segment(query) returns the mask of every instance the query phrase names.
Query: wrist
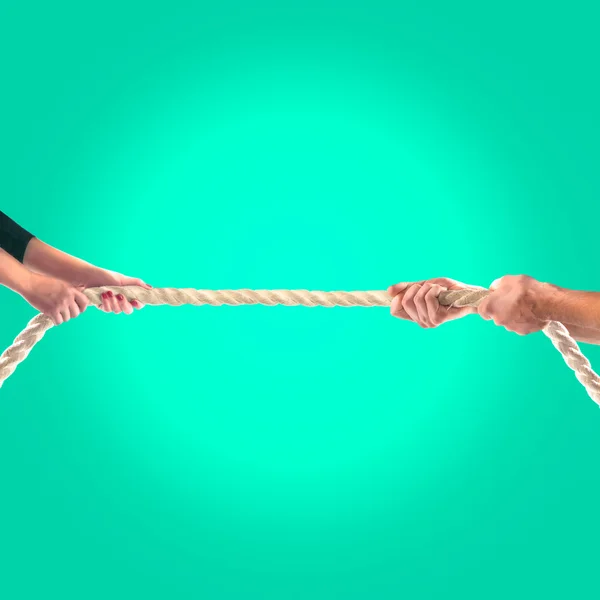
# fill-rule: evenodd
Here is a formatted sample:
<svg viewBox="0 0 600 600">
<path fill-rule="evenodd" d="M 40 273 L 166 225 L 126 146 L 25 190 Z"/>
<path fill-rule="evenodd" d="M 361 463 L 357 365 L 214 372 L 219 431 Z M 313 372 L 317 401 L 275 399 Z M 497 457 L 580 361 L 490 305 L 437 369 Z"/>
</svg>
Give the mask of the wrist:
<svg viewBox="0 0 600 600">
<path fill-rule="evenodd" d="M 39 281 L 42 276 L 39 274 L 25 268 L 19 274 L 11 288 L 25 299 L 30 298 L 34 292 Z"/>
<path fill-rule="evenodd" d="M 35 238 L 29 244 L 24 259 L 24 263 L 27 268 L 36 273 L 57 279 L 72 285 L 76 285 L 85 284 L 97 277 L 98 272 L 102 270 L 87 262 L 59 250 Z"/>
<path fill-rule="evenodd" d="M 102 268 L 91 265 L 89 265 L 89 268 L 85 269 L 82 274 L 82 280 L 78 283 L 88 287 L 93 287 L 105 285 L 117 285 L 118 283 L 113 272 Z"/>
<path fill-rule="evenodd" d="M 542 282 L 537 282 L 530 291 L 531 293 L 532 311 L 535 317 L 542 321 L 546 321 L 561 320 L 560 313 L 565 300 L 566 290 L 553 284 Z"/>
<path fill-rule="evenodd" d="M 71 274 L 74 281 L 70 282 L 74 285 L 83 285 L 87 287 L 95 285 L 95 282 L 103 280 L 105 277 L 105 270 L 88 263 L 83 264 Z"/>
</svg>

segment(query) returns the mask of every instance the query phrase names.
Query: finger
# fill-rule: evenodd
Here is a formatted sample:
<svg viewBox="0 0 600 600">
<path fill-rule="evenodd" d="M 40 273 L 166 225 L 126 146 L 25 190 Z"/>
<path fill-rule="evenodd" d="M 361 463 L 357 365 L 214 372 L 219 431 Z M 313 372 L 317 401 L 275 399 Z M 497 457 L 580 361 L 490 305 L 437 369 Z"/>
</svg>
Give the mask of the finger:
<svg viewBox="0 0 600 600">
<path fill-rule="evenodd" d="M 429 320 L 432 326 L 436 327 L 439 325 L 447 318 L 448 312 L 442 313 L 438 298 L 441 292 L 448 289 L 439 285 L 433 285 L 425 296 L 425 302 Z"/>
<path fill-rule="evenodd" d="M 81 291 L 77 290 L 74 294 L 74 300 L 79 308 L 80 314 L 84 312 L 87 308 L 90 303 L 89 299 Z"/>
<path fill-rule="evenodd" d="M 63 323 L 63 318 L 60 312 L 59 311 L 55 311 L 50 315 L 55 325 L 59 325 Z"/>
<path fill-rule="evenodd" d="M 486 297 L 477 308 L 477 313 L 478 311 L 479 316 L 485 320 L 491 320 L 491 312 L 489 307 L 490 303 L 490 297 Z"/>
<path fill-rule="evenodd" d="M 489 289 L 492 290 L 497 289 L 501 283 L 504 278 L 504 276 L 493 281 Z"/>
<path fill-rule="evenodd" d="M 458 319 L 478 311 L 472 307 L 464 307 L 456 308 L 458 307 L 453 307 L 448 309 L 444 320 L 445 321 L 449 321 Z M 441 306 L 441 311 L 443 308 Z"/>
<path fill-rule="evenodd" d="M 134 309 L 139 310 L 141 309 L 146 305 L 135 299 L 130 302 L 132 306 Z"/>
<path fill-rule="evenodd" d="M 122 312 L 126 314 L 130 314 L 133 312 L 133 308 L 131 306 L 130 302 L 126 299 L 124 295 L 120 293 L 116 295 L 116 299 L 118 302 Z"/>
<path fill-rule="evenodd" d="M 59 312 L 62 318 L 64 324 L 65 323 L 69 321 L 71 317 L 68 305 L 59 310 Z"/>
<path fill-rule="evenodd" d="M 402 299 L 402 306 L 412 321 L 419 323 L 419 318 L 417 310 L 414 303 L 414 298 L 422 286 L 419 284 L 414 284 L 408 288 Z"/>
<path fill-rule="evenodd" d="M 81 310 L 74 298 L 70 303 L 68 308 L 70 313 L 71 318 L 75 318 L 77 317 L 81 314 Z"/>
<path fill-rule="evenodd" d="M 527 335 L 533 332 L 533 330 L 531 327 L 524 325 L 517 325 L 510 329 L 509 328 L 509 332 L 511 330 L 518 335 L 523 336 Z"/>
<path fill-rule="evenodd" d="M 424 327 L 431 327 L 432 324 L 429 318 L 427 304 L 425 298 L 427 294 L 432 288 L 432 284 L 428 283 L 424 283 L 419 290 L 415 295 L 414 301 L 415 305 L 418 315 L 419 319 L 419 323 Z"/>
<path fill-rule="evenodd" d="M 117 314 L 121 313 L 121 309 L 120 305 L 112 291 L 109 290 L 107 293 L 108 295 L 107 301 L 110 312 Z"/>
<path fill-rule="evenodd" d="M 404 283 L 400 283 L 392 285 L 387 290 L 389 295 L 393 297 L 397 296 L 397 295 L 409 287 L 409 283 L 403 282 Z"/>
<path fill-rule="evenodd" d="M 124 280 L 124 285 L 127 286 L 138 286 L 142 287 L 146 289 L 153 289 L 151 288 L 153 287 L 146 283 L 141 279 L 140 278 L 136 278 L 126 277 Z"/>
<path fill-rule="evenodd" d="M 466 288 L 470 287 L 474 287 L 450 278 L 442 277 L 432 278 L 427 280 L 428 283 L 439 285 L 447 288 L 454 287 L 462 287 Z"/>
<path fill-rule="evenodd" d="M 392 316 L 396 317 L 401 319 L 410 320 L 410 318 L 403 308 L 401 303 L 402 301 L 402 296 L 397 294 L 392 300 L 390 308 Z"/>
<path fill-rule="evenodd" d="M 108 292 L 103 292 L 101 295 L 102 300 L 101 305 L 103 311 L 106 312 L 111 312 L 111 311 Z"/>
</svg>

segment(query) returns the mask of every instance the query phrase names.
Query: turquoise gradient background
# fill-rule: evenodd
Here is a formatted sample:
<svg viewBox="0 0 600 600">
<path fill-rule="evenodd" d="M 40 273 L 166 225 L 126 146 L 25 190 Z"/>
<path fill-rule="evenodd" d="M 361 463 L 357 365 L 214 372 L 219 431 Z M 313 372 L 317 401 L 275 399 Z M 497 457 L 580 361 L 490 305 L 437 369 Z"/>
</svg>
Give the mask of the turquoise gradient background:
<svg viewBox="0 0 600 600">
<path fill-rule="evenodd" d="M 598 598 L 600 413 L 543 334 L 519 337 L 472 316 L 429 331 L 391 318 L 385 309 L 150 307 L 128 318 L 95 311 L 49 332 L 0 392 L 0 598 L 177 599 Z M 384 289 L 392 283 L 444 275 L 482 286 L 505 274 L 523 273 L 573 289 L 600 289 L 597 275 L 600 161 L 599 14 L 592 3 L 368 2 L 174 2 L 164 3 L 3 3 L 0 9 L 2 70 L 0 168 L 2 209 L 46 242 L 96 264 L 142 278 L 156 286 L 226 288 Z M 2 288 L 0 342 L 5 349 L 35 312 L 21 298 Z M 600 367 L 600 349 L 584 346 L 586 355 Z"/>
</svg>

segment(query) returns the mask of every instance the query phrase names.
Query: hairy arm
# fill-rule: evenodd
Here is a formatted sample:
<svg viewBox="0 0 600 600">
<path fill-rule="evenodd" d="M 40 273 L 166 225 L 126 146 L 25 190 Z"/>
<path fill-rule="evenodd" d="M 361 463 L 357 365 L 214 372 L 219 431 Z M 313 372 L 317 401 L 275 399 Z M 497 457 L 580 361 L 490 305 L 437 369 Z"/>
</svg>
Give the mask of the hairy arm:
<svg viewBox="0 0 600 600">
<path fill-rule="evenodd" d="M 600 345 L 600 292 L 595 292 L 572 290 L 548 284 L 544 284 L 538 298 L 534 303 L 534 311 L 540 319 L 558 321 L 564 324 L 573 338 L 580 342 Z"/>
<path fill-rule="evenodd" d="M 427 329 L 437 327 L 443 323 L 471 314 L 477 314 L 485 320 L 493 320 L 495 324 L 522 335 L 536 332 L 544 328 L 548 321 L 557 321 L 565 325 L 572 337 L 581 342 L 600 345 L 600 292 L 592 292 L 573 290 L 538 281 L 525 275 L 508 275 L 493 282 L 490 287 L 490 293 L 477 308 L 469 307 L 460 308 L 440 306 L 437 298 L 442 291 L 469 289 L 473 287 L 449 278 L 435 278 L 413 283 L 400 283 L 392 286 L 387 290 L 392 297 L 391 314 L 398 318 L 412 321 Z"/>
</svg>

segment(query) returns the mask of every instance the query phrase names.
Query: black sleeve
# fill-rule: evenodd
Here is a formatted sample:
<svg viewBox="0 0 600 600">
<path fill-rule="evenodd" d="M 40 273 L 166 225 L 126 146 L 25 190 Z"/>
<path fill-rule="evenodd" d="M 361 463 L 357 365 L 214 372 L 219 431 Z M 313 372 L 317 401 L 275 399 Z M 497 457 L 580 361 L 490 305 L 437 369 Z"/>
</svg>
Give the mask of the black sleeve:
<svg viewBox="0 0 600 600">
<path fill-rule="evenodd" d="M 0 211 L 0 247 L 10 254 L 19 261 L 23 262 L 24 255 L 29 242 L 34 236 L 24 229 L 5 214 Z"/>
</svg>

